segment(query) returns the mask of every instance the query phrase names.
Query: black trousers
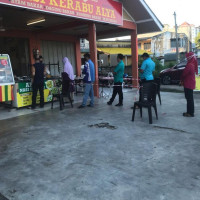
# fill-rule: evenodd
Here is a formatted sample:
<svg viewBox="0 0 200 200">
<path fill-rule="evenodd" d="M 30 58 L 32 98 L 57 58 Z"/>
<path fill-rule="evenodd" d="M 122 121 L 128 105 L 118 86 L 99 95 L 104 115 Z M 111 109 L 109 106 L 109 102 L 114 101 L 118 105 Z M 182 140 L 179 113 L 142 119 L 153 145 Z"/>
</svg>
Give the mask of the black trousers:
<svg viewBox="0 0 200 200">
<path fill-rule="evenodd" d="M 194 115 L 194 105 L 193 90 L 192 89 L 184 88 L 185 96 L 185 97 L 187 101 L 187 113 L 191 115 Z"/>
<path fill-rule="evenodd" d="M 116 82 L 118 83 L 114 83 L 113 93 L 111 99 L 110 100 L 111 104 L 114 100 L 117 94 L 119 95 L 119 103 L 122 104 L 123 104 L 123 96 L 122 87 L 122 83 L 120 82 Z"/>
<path fill-rule="evenodd" d="M 32 103 L 32 107 L 35 107 L 36 105 L 36 100 L 38 89 L 40 93 L 40 106 L 43 107 L 44 105 L 44 83 L 33 83 L 32 88 L 33 88 Z"/>
</svg>

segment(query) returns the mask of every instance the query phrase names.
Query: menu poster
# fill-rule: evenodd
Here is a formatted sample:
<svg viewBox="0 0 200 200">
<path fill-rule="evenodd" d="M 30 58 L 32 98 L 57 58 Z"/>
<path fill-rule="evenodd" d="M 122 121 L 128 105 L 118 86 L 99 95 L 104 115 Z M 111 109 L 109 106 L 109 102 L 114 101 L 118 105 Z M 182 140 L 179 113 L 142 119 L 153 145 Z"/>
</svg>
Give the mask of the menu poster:
<svg viewBox="0 0 200 200">
<path fill-rule="evenodd" d="M 5 85 L 13 85 L 15 84 L 14 80 L 13 71 L 12 73 L 12 68 L 9 55 L 7 54 L 0 54 L 0 86 Z"/>
</svg>

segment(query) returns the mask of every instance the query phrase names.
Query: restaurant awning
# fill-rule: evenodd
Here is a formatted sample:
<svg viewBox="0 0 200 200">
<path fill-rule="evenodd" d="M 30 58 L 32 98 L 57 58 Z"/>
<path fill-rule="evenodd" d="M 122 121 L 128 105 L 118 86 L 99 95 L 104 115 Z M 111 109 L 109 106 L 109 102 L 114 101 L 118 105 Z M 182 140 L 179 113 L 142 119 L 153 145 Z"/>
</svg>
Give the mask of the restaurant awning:
<svg viewBox="0 0 200 200">
<path fill-rule="evenodd" d="M 76 19 L 66 15 L 53 14 L 46 12 L 41 12 L 38 10 L 30 9 L 25 9 L 18 7 L 8 6 L 1 4 L 0 11 L 3 25 L 5 29 L 10 31 L 17 30 L 42 31 L 52 31 L 59 34 L 72 35 L 80 37 L 86 37 L 88 33 L 88 25 L 90 21 L 79 18 Z M 120 0 L 123 4 L 123 18 L 126 22 L 130 23 L 131 21 L 137 23 L 137 34 L 159 31 L 162 29 L 162 25 L 155 15 L 147 5 L 144 0 Z M 96 27 L 97 39 L 100 39 L 130 35 L 130 30 L 126 29 L 127 25 L 122 29 L 123 26 L 120 26 L 112 24 L 96 22 Z M 46 21 L 42 23 L 31 26 L 27 26 L 27 22 L 35 20 L 37 19 L 46 19 Z M 0 2 L 4 2 L 6 0 L 0 0 Z"/>
<path fill-rule="evenodd" d="M 137 25 L 137 33 L 140 34 L 148 33 L 153 32 L 161 31 L 163 27 L 162 23 L 159 20 L 151 9 L 144 0 L 120 0 L 123 4 L 124 9 L 128 12 L 133 19 L 134 21 Z"/>
<path fill-rule="evenodd" d="M 132 55 L 131 50 L 131 48 L 98 48 L 97 50 L 106 54 L 112 55 L 119 54 L 128 55 Z M 144 50 L 138 49 L 138 55 L 141 55 L 146 52 L 150 54 L 153 54 L 150 52 L 148 52 Z"/>
<path fill-rule="evenodd" d="M 162 31 L 163 27 L 162 23 L 159 20 L 151 9 L 144 0 L 118 0 L 123 3 L 123 16 L 124 20 L 126 20 L 130 22 L 134 22 L 137 26 L 137 34 L 142 34 Z M 119 26 L 112 26 L 105 24 L 97 24 L 97 39 L 114 38 L 114 37 L 127 36 L 131 33 L 127 30 L 120 31 L 120 30 Z M 109 27 L 114 31 L 110 31 L 112 32 L 106 31 L 110 28 Z M 103 36 L 102 34 L 98 34 L 98 32 L 103 33 Z"/>
</svg>

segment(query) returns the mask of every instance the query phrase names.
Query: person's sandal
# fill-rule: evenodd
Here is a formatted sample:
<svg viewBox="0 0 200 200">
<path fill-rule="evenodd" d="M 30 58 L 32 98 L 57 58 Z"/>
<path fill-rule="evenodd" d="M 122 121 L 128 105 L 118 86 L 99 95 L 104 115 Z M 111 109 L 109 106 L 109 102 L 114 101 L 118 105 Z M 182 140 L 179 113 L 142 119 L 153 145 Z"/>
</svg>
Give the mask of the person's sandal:
<svg viewBox="0 0 200 200">
<path fill-rule="evenodd" d="M 195 116 L 188 113 L 183 113 L 183 116 L 186 117 L 193 117 Z"/>
</svg>

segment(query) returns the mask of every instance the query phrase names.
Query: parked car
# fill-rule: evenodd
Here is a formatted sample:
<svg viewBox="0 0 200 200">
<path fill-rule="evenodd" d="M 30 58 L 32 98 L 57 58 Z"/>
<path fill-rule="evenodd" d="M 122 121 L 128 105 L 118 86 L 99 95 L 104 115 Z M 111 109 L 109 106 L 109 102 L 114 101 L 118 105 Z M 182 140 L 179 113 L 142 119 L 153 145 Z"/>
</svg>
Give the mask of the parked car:
<svg viewBox="0 0 200 200">
<path fill-rule="evenodd" d="M 181 76 L 182 73 L 187 63 L 187 61 L 184 61 L 170 68 L 165 69 L 160 72 L 160 76 L 162 84 L 167 85 L 174 83 L 177 84 L 180 82 Z M 196 59 L 198 60 L 198 72 L 200 75 L 200 58 Z"/>
</svg>

